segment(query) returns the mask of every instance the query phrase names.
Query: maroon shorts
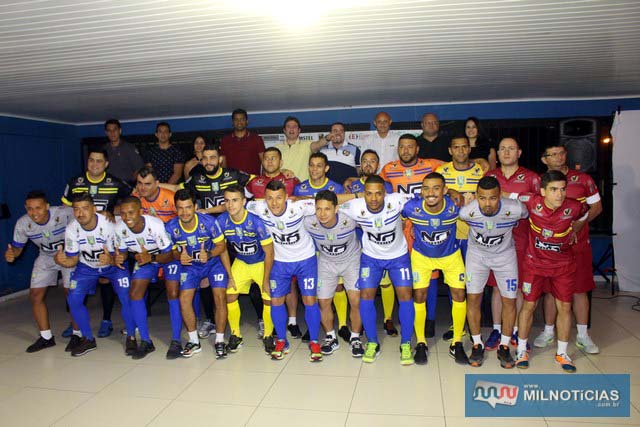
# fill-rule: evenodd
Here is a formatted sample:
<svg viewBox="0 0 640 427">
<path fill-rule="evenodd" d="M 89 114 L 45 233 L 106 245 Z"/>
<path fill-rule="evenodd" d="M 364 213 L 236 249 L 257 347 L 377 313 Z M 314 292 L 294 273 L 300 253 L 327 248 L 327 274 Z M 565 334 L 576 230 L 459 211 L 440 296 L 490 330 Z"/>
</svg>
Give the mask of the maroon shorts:
<svg viewBox="0 0 640 427">
<path fill-rule="evenodd" d="M 518 289 L 522 289 L 522 273 L 524 269 L 523 262 L 525 258 L 525 254 L 526 248 L 519 249 L 516 244 L 516 251 L 518 266 Z M 496 287 L 497 283 L 493 271 L 490 271 L 489 277 L 488 277 L 486 285 L 492 287 Z"/>
<path fill-rule="evenodd" d="M 520 275 L 522 279 L 522 290 L 525 301 L 537 301 L 543 293 L 549 292 L 558 300 L 565 302 L 572 302 L 575 286 L 575 263 L 570 263 L 565 266 L 553 269 L 539 269 L 527 262 L 523 266 L 523 270 Z"/>
<path fill-rule="evenodd" d="M 575 283 L 574 293 L 585 293 L 595 289 L 595 284 L 593 276 L 592 261 L 592 249 L 591 245 L 587 243 L 573 246 L 572 250 L 575 257 L 576 270 L 575 275 L 576 285 Z"/>
</svg>

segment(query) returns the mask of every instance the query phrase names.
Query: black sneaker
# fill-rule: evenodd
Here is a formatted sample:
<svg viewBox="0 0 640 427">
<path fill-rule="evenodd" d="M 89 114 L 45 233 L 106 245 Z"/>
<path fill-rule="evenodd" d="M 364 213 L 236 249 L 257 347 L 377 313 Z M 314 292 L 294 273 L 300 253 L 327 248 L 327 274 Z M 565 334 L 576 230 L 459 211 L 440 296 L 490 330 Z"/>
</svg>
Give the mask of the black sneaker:
<svg viewBox="0 0 640 427">
<path fill-rule="evenodd" d="M 449 347 L 449 355 L 455 359 L 456 363 L 464 365 L 469 365 L 469 360 L 467 356 L 463 347 L 462 342 L 459 341 Z"/>
<path fill-rule="evenodd" d="M 243 345 L 243 338 L 235 335 L 231 335 L 229 339 L 228 345 L 227 347 L 229 352 L 234 353 L 238 351 Z"/>
<path fill-rule="evenodd" d="M 298 325 L 293 325 L 289 324 L 287 327 L 287 328 L 293 339 L 298 339 L 302 337 L 302 334 Z"/>
<path fill-rule="evenodd" d="M 70 339 L 70 340 L 65 348 L 65 352 L 72 352 L 75 347 L 80 343 L 82 338 L 80 336 L 76 335 L 72 335 Z"/>
<path fill-rule="evenodd" d="M 198 341 L 198 343 L 188 342 L 182 350 L 181 352 L 181 356 L 187 358 L 189 358 L 198 353 L 201 352 L 201 345 Z"/>
<path fill-rule="evenodd" d="M 220 359 L 228 357 L 227 356 L 227 345 L 223 342 L 216 342 L 214 346 L 215 349 L 216 359 Z"/>
<path fill-rule="evenodd" d="M 352 357 L 357 358 L 361 358 L 364 354 L 364 348 L 361 340 L 359 337 L 355 337 L 350 340 L 350 345 L 351 349 Z"/>
<path fill-rule="evenodd" d="M 350 343 L 351 339 L 351 332 L 348 327 L 349 326 L 343 325 L 345 326 L 340 327 L 338 332 L 338 336 L 344 340 L 345 342 Z"/>
<path fill-rule="evenodd" d="M 264 349 L 266 354 L 269 355 L 275 350 L 275 340 L 273 336 L 266 336 L 268 337 L 264 337 L 262 341 L 263 341 Z"/>
<path fill-rule="evenodd" d="M 442 335 L 442 339 L 445 341 L 451 341 L 453 338 L 453 328 L 451 325 L 448 330 Z"/>
<path fill-rule="evenodd" d="M 322 346 L 321 347 L 321 353 L 324 355 L 329 355 L 331 354 L 338 349 L 339 349 L 339 343 L 338 339 L 333 337 L 334 336 L 327 336 L 324 341 Z"/>
<path fill-rule="evenodd" d="M 425 330 L 425 334 L 426 338 L 433 338 L 435 335 L 435 320 L 431 320 L 427 319 L 426 322 Z"/>
<path fill-rule="evenodd" d="M 137 352 L 138 350 L 137 342 L 135 337 L 127 337 L 125 341 L 125 353 L 127 356 L 131 356 Z"/>
<path fill-rule="evenodd" d="M 302 342 L 309 343 L 310 341 L 310 335 L 308 330 L 303 334 L 302 338 Z"/>
<path fill-rule="evenodd" d="M 423 365 L 427 364 L 428 360 L 428 349 L 426 344 L 424 343 L 418 343 L 415 348 L 414 361 L 416 364 Z"/>
<path fill-rule="evenodd" d="M 46 339 L 41 336 L 39 336 L 39 337 L 33 344 L 29 346 L 26 350 L 27 353 L 33 353 L 42 350 L 46 348 L 52 347 L 56 345 L 54 337 L 49 338 L 51 339 Z"/>
<path fill-rule="evenodd" d="M 90 340 L 85 337 L 82 337 L 78 345 L 72 349 L 71 354 L 72 356 L 77 357 L 84 355 L 91 351 L 95 350 L 97 348 L 95 339 Z"/>
<path fill-rule="evenodd" d="M 386 332 L 388 336 L 392 336 L 394 337 L 398 335 L 398 332 L 394 325 L 392 320 L 391 319 L 387 319 L 384 323 L 384 329 Z"/>
<path fill-rule="evenodd" d="M 484 348 L 482 344 L 475 344 L 472 349 L 471 355 L 469 359 L 469 364 L 474 367 L 479 367 L 482 365 L 484 358 Z"/>
<path fill-rule="evenodd" d="M 138 349 L 135 353 L 132 354 L 132 359 L 137 360 L 144 358 L 147 355 L 152 352 L 155 351 L 155 348 L 152 341 L 146 341 L 142 340 L 140 345 Z"/>
<path fill-rule="evenodd" d="M 500 345 L 497 352 L 497 356 L 501 367 L 507 369 L 511 369 L 515 366 L 515 362 L 510 351 L 509 347 L 504 345 Z"/>
<path fill-rule="evenodd" d="M 172 340 L 170 344 L 169 348 L 166 354 L 166 359 L 169 360 L 174 360 L 182 356 L 182 353 L 183 349 L 180 341 L 174 340 Z"/>
</svg>

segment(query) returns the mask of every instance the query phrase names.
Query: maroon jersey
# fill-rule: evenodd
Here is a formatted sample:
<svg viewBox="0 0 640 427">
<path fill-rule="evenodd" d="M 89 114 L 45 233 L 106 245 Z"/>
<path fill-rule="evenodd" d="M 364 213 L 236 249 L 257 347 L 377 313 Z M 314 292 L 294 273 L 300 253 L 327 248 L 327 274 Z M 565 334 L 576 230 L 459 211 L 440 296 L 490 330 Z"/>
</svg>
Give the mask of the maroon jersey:
<svg viewBox="0 0 640 427">
<path fill-rule="evenodd" d="M 567 198 L 558 209 L 553 210 L 545 205 L 543 196 L 536 194 L 519 195 L 519 199 L 527 206 L 529 213 L 529 239 L 525 261 L 536 268 L 548 270 L 564 266 L 573 262 L 574 258 L 570 243 L 573 236 L 572 222 L 582 218 L 586 211 L 583 204 L 575 200 Z"/>
<path fill-rule="evenodd" d="M 487 172 L 484 176 L 491 176 L 497 179 L 501 187 L 502 191 L 510 193 L 523 194 L 528 193 L 537 195 L 540 191 L 540 178 L 538 174 L 524 167 L 520 166 L 513 175 L 507 178 L 503 173 L 502 169 L 498 168 Z M 526 248 L 528 241 L 528 233 L 529 223 L 528 219 L 522 219 L 513 230 L 514 241 L 517 249 L 522 251 Z"/>
<path fill-rule="evenodd" d="M 256 199 L 264 199 L 267 184 L 272 180 L 278 180 L 284 183 L 286 192 L 289 196 L 293 195 L 295 187 L 300 181 L 296 178 L 288 178 L 283 174 L 281 173 L 275 177 L 259 176 L 252 179 L 245 187 L 246 191 Z"/>
<path fill-rule="evenodd" d="M 588 174 L 575 170 L 569 169 L 566 175 L 567 179 L 567 185 L 566 192 L 567 198 L 575 199 L 588 208 L 588 206 L 598 202 L 601 200 L 600 195 L 594 181 Z M 589 244 L 589 228 L 587 223 L 578 234 L 578 245 L 585 246 Z"/>
</svg>

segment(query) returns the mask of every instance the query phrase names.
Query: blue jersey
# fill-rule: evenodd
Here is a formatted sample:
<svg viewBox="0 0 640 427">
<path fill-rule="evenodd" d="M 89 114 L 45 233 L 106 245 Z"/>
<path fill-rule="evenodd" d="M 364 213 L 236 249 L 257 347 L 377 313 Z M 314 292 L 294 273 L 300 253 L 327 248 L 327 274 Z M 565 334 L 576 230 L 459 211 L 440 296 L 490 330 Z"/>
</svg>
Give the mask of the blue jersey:
<svg viewBox="0 0 640 427">
<path fill-rule="evenodd" d="M 351 188 L 350 193 L 364 192 L 364 182 L 363 178 L 361 178 L 351 183 Z M 393 188 L 391 184 L 389 182 L 385 181 L 384 186 L 386 193 L 389 194 L 393 193 Z"/>
<path fill-rule="evenodd" d="M 263 246 L 273 243 L 272 237 L 259 217 L 245 210 L 242 220 L 236 223 L 227 212 L 222 213 L 217 219 L 222 232 L 227 240 L 237 253 L 237 258 L 248 264 L 254 264 L 263 261 L 265 257 Z"/>
<path fill-rule="evenodd" d="M 448 196 L 445 195 L 443 208 L 437 213 L 432 213 L 428 212 L 422 198 L 416 198 L 406 203 L 402 212 L 402 216 L 412 222 L 414 231 L 415 240 L 413 246 L 413 250 L 417 250 L 421 254 L 430 258 L 441 258 L 453 254 L 459 247 L 456 237 L 456 224 L 459 214 L 459 209 Z"/>
<path fill-rule="evenodd" d="M 332 191 L 337 194 L 341 194 L 345 192 L 343 186 L 327 178 L 325 178 L 324 184 L 320 186 L 316 187 L 311 184 L 309 179 L 295 186 L 294 192 L 294 196 L 315 196 L 319 192 L 323 190 L 327 190 Z"/>
<path fill-rule="evenodd" d="M 165 227 L 167 232 L 171 237 L 174 247 L 179 246 L 187 250 L 188 254 L 196 261 L 199 257 L 202 242 L 206 251 L 211 251 L 215 244 L 225 239 L 216 220 L 212 217 L 205 214 L 196 213 L 195 225 L 193 229 L 189 230 L 185 230 L 180 222 L 179 217 L 174 218 L 167 223 Z M 219 259 L 219 257 L 209 258 L 208 263 Z"/>
</svg>

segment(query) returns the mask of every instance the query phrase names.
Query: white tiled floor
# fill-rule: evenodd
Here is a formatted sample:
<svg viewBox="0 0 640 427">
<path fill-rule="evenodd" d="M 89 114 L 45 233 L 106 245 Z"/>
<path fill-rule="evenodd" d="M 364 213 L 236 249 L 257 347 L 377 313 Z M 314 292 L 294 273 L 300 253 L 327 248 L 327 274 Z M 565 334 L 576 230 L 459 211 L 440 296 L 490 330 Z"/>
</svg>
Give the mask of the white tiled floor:
<svg viewBox="0 0 640 427">
<path fill-rule="evenodd" d="M 159 302 L 153 307 L 150 325 L 157 351 L 143 360 L 135 361 L 124 356 L 120 334 L 98 340 L 98 350 L 76 360 L 63 351 L 67 341 L 58 336 L 68 323 L 61 292 L 55 289 L 50 292 L 49 303 L 57 347 L 29 355 L 23 351 L 37 337 L 27 299 L 23 297 L 0 304 L 0 425 L 5 426 L 103 426 L 161 426 L 187 422 L 190 426 L 235 425 L 270 426 L 274 425 L 335 426 L 484 426 L 549 426 L 640 425 L 640 313 L 631 311 L 631 299 L 594 300 L 592 336 L 602 349 L 601 355 L 585 355 L 569 344 L 580 373 L 631 373 L 631 417 L 626 419 L 482 419 L 464 417 L 464 373 L 504 373 L 519 375 L 517 370 L 506 371 L 500 368 L 494 353 L 490 353 L 481 369 L 457 366 L 447 355 L 447 344 L 440 340 L 430 340 L 429 365 L 404 367 L 399 364 L 398 339 L 381 335 L 383 352 L 375 364 L 365 365 L 350 356 L 348 346 L 343 342 L 338 352 L 319 364 L 309 364 L 306 346 L 293 340 L 291 352 L 283 361 L 273 361 L 265 355 L 255 335 L 255 315 L 247 299 L 241 298 L 245 347 L 224 361 L 215 361 L 210 341 L 194 358 L 169 361 L 164 358 L 169 340 L 169 325 L 166 302 Z M 552 349 L 532 351 L 532 366 L 527 373 L 560 373 L 552 360 Z M 443 297 L 439 302 L 437 337 L 447 325 L 447 305 Z M 97 298 L 89 301 L 94 328 L 98 326 L 100 311 Z M 123 326 L 114 312 L 116 332 Z M 597 290 L 596 296 L 608 297 L 606 290 Z M 531 335 L 539 333 L 539 324 Z"/>
</svg>

